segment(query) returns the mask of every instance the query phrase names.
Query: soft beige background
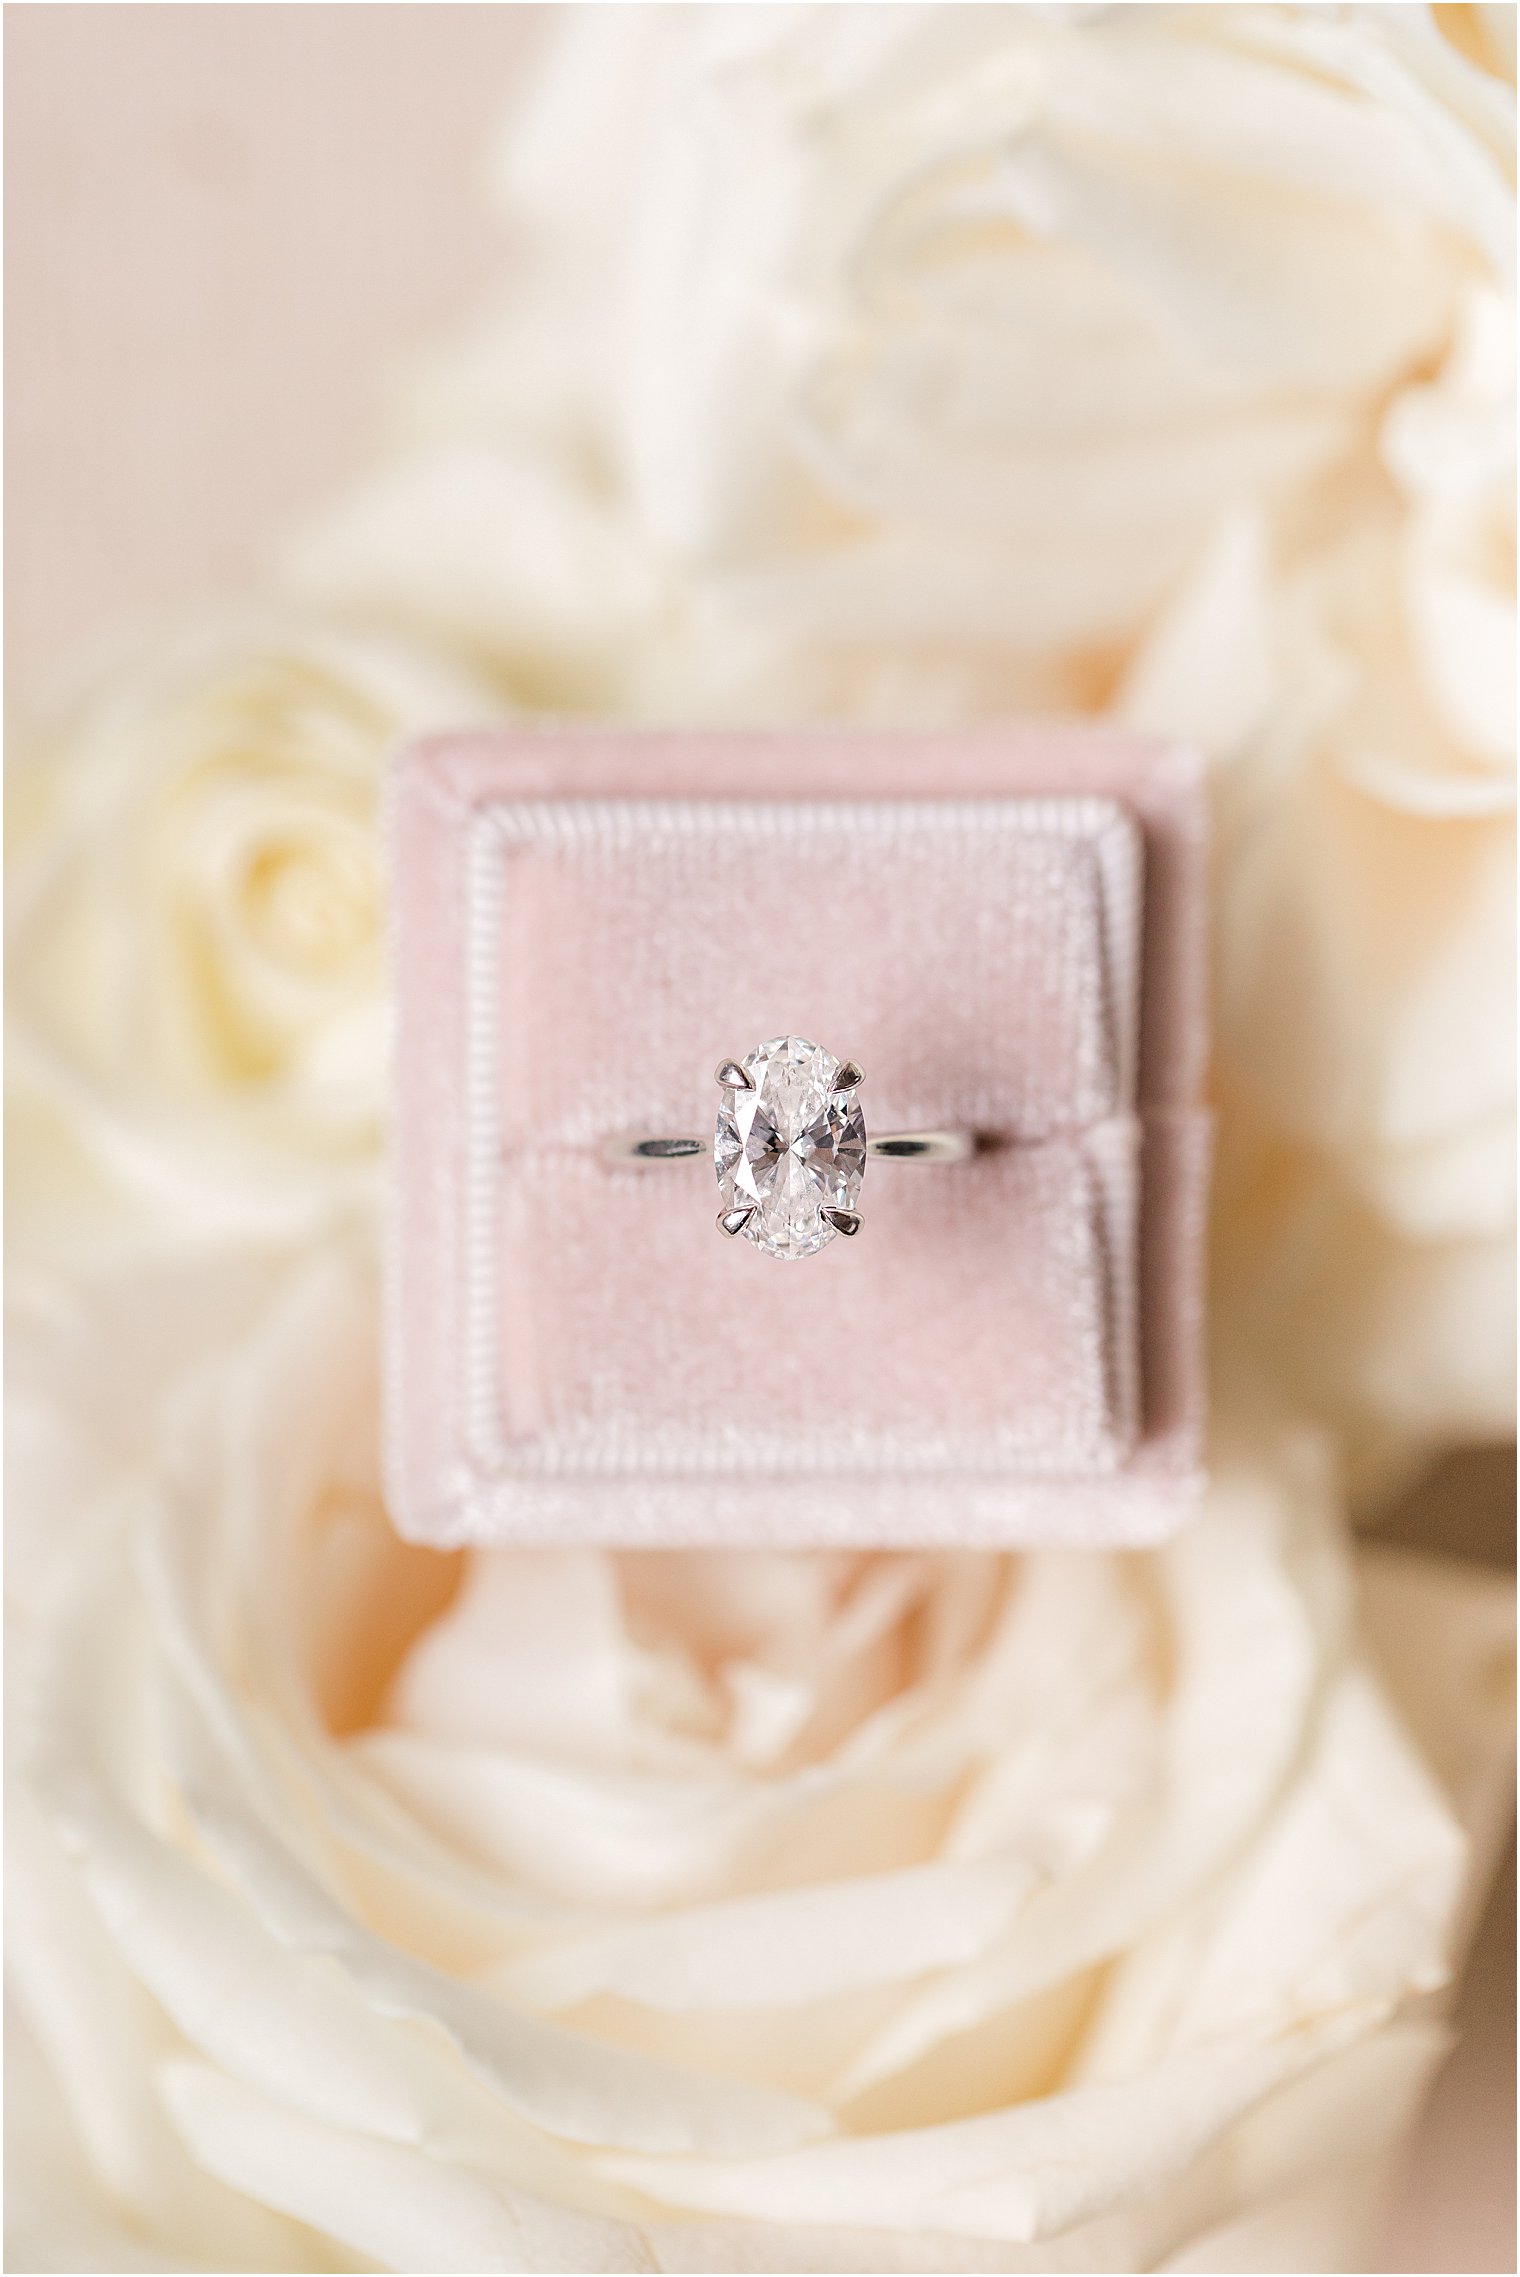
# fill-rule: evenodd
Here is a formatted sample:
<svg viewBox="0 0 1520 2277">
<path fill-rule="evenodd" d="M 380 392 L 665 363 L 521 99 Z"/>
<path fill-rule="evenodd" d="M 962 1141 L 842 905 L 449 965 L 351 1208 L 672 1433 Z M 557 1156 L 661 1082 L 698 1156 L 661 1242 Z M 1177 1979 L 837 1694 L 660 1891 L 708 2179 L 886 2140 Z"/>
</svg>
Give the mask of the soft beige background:
<svg viewBox="0 0 1520 2277">
<path fill-rule="evenodd" d="M 164 606 L 234 589 L 255 569 L 265 540 L 354 466 L 372 426 L 377 376 L 392 359 L 461 315 L 503 258 L 480 178 L 490 133 L 537 28 L 531 6 L 309 5 L 16 5 L 5 8 L 8 648 L 13 695 L 27 696 L 86 645 Z"/>
<path fill-rule="evenodd" d="M 508 259 L 482 192 L 482 154 L 538 33 L 538 8 L 487 5 L 326 5 L 9 6 L 6 11 L 8 421 L 6 512 L 10 697 L 26 708 L 99 649 L 176 604 L 210 599 L 256 576 L 267 544 L 362 460 L 387 366 L 466 312 Z M 1513 1875 L 1491 1907 L 1457 2015 L 1462 2037 L 1407 2164 L 1382 2267 L 1402 2271 L 1514 2270 Z M 1485 1457 L 1451 1465 L 1390 1524 L 1404 1540 L 1439 1539 L 1471 1556 L 1502 1556 L 1508 1537 L 1509 1465 Z"/>
</svg>

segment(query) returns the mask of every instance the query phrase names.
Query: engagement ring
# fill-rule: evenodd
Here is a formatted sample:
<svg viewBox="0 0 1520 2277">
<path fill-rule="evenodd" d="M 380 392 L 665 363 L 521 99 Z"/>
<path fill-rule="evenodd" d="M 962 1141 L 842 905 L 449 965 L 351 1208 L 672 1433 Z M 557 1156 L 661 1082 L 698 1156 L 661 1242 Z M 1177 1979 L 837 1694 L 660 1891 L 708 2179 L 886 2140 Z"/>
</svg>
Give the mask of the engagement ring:
<svg viewBox="0 0 1520 2277">
<path fill-rule="evenodd" d="M 652 1163 L 712 1154 L 723 1205 L 716 1222 L 728 1237 L 743 1235 L 765 1253 L 787 1260 L 813 1255 L 839 1235 L 854 1237 L 863 1223 L 856 1206 L 868 1158 L 945 1163 L 965 1160 L 975 1149 L 971 1132 L 944 1130 L 868 1136 L 857 1094 L 865 1073 L 852 1059 L 841 1061 L 803 1037 L 787 1036 L 761 1044 L 743 1060 L 724 1059 L 715 1071 L 722 1095 L 714 1137 L 636 1136 L 608 1141 L 605 1154 L 612 1163 Z"/>
</svg>

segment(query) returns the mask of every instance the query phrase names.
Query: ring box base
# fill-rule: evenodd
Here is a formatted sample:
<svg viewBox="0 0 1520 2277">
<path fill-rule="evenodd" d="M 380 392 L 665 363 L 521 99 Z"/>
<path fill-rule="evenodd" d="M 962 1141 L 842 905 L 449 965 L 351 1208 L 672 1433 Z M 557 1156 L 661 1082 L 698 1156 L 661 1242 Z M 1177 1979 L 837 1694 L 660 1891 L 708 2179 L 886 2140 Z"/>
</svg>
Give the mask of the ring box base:
<svg viewBox="0 0 1520 2277">
<path fill-rule="evenodd" d="M 1197 765 L 1177 749 L 1082 729 L 952 736 L 544 730 L 435 739 L 403 755 L 393 794 L 397 1071 L 388 1339 L 388 1470 L 392 1511 L 403 1533 L 426 1542 L 842 1546 L 1142 1542 L 1178 1524 L 1198 1486 L 1200 1274 L 1205 1181 L 1201 795 Z M 712 1161 L 611 1165 L 602 1150 L 610 1135 L 709 1130 L 717 1105 L 713 1065 L 781 1032 L 807 1035 L 864 1066 L 868 1129 L 970 1127 L 982 1143 L 964 1164 L 870 1163 L 861 1196 L 862 1234 L 794 1265 L 718 1237 Z"/>
</svg>

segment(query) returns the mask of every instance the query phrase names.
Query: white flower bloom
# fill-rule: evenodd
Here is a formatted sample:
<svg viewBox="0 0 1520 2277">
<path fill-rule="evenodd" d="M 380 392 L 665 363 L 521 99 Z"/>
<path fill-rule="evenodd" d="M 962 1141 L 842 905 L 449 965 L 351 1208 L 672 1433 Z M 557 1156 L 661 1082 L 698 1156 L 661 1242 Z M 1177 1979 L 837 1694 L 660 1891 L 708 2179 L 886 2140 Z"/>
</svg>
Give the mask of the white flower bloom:
<svg viewBox="0 0 1520 2277">
<path fill-rule="evenodd" d="M 246 1346 L 202 1374 L 74 1518 L 23 1657 L 24 1793 L 13 1817 L 15 1982 L 37 2058 L 38 2163 L 17 2178 L 19 2236 L 125 2234 L 120 2266 L 341 2266 L 354 2253 L 394 2269 L 1106 2269 L 1348 2266 L 1391 2146 L 1442 2043 L 1420 2000 L 1444 1979 L 1468 1821 L 1492 1816 L 1503 1737 L 1507 1607 L 1481 1580 L 1435 1600 L 1391 1570 L 1371 1602 L 1395 1639 L 1421 1602 L 1425 1652 L 1398 1677 L 1444 1785 L 1427 1769 L 1361 1656 L 1319 1448 L 1285 1436 L 1263 1470 L 1222 1461 L 1207 1522 L 1146 1556 L 485 1554 L 445 1560 L 397 1541 L 375 1496 L 371 1291 L 336 1259 L 293 1283 Z M 85 1364 L 32 1405 L 28 1465 L 91 1423 L 102 1374 Z"/>
<path fill-rule="evenodd" d="M 374 1189 L 385 1073 L 379 799 L 387 753 L 408 732 L 492 716 L 500 704 L 425 645 L 329 625 L 308 612 L 231 622 L 170 644 L 105 685 L 24 759 L 13 786 L 9 896 L 13 1143 L 27 1205 L 17 1226 L 25 1246 L 64 1247 L 91 1262 L 115 1243 L 246 1234 L 289 1238 Z"/>
<path fill-rule="evenodd" d="M 1420 10 L 1247 7 L 918 7 L 571 11 L 497 174 L 528 259 L 506 314 L 414 391 L 417 450 L 297 549 L 311 588 L 447 626 L 516 660 L 516 588 L 572 550 L 578 573 L 546 655 L 555 700 L 667 717 L 949 723 L 1099 710 L 1198 742 L 1216 763 L 1221 1204 L 1215 1303 L 1222 1348 L 1330 1415 L 1378 1469 L 1445 1436 L 1502 1432 L 1512 1424 L 1513 110 L 1498 19 L 1472 18 L 1459 48 Z"/>
</svg>

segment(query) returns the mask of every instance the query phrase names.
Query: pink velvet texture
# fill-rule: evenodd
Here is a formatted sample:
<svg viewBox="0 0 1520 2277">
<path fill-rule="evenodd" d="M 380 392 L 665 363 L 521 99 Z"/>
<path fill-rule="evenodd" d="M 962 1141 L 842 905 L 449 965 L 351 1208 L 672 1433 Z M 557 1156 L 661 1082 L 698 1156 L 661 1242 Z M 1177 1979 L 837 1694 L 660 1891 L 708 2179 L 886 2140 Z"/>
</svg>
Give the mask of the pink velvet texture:
<svg viewBox="0 0 1520 2277">
<path fill-rule="evenodd" d="M 1204 1168 L 1197 770 L 1174 749 L 1074 731 L 978 738 L 660 735 L 566 730 L 434 740 L 403 756 L 393 802 L 398 1034 L 388 1433 L 392 1505 L 403 1532 L 428 1541 L 871 1545 L 1151 1540 L 1183 1516 L 1197 1478 L 1198 1253 Z M 602 1142 L 625 1132 L 712 1134 L 715 1062 L 781 1033 L 803 1034 L 864 1065 L 870 1128 L 970 1127 L 980 1143 L 964 1164 L 868 1164 L 861 1236 L 794 1263 L 719 1237 L 712 1161 L 609 1166 Z"/>
</svg>

